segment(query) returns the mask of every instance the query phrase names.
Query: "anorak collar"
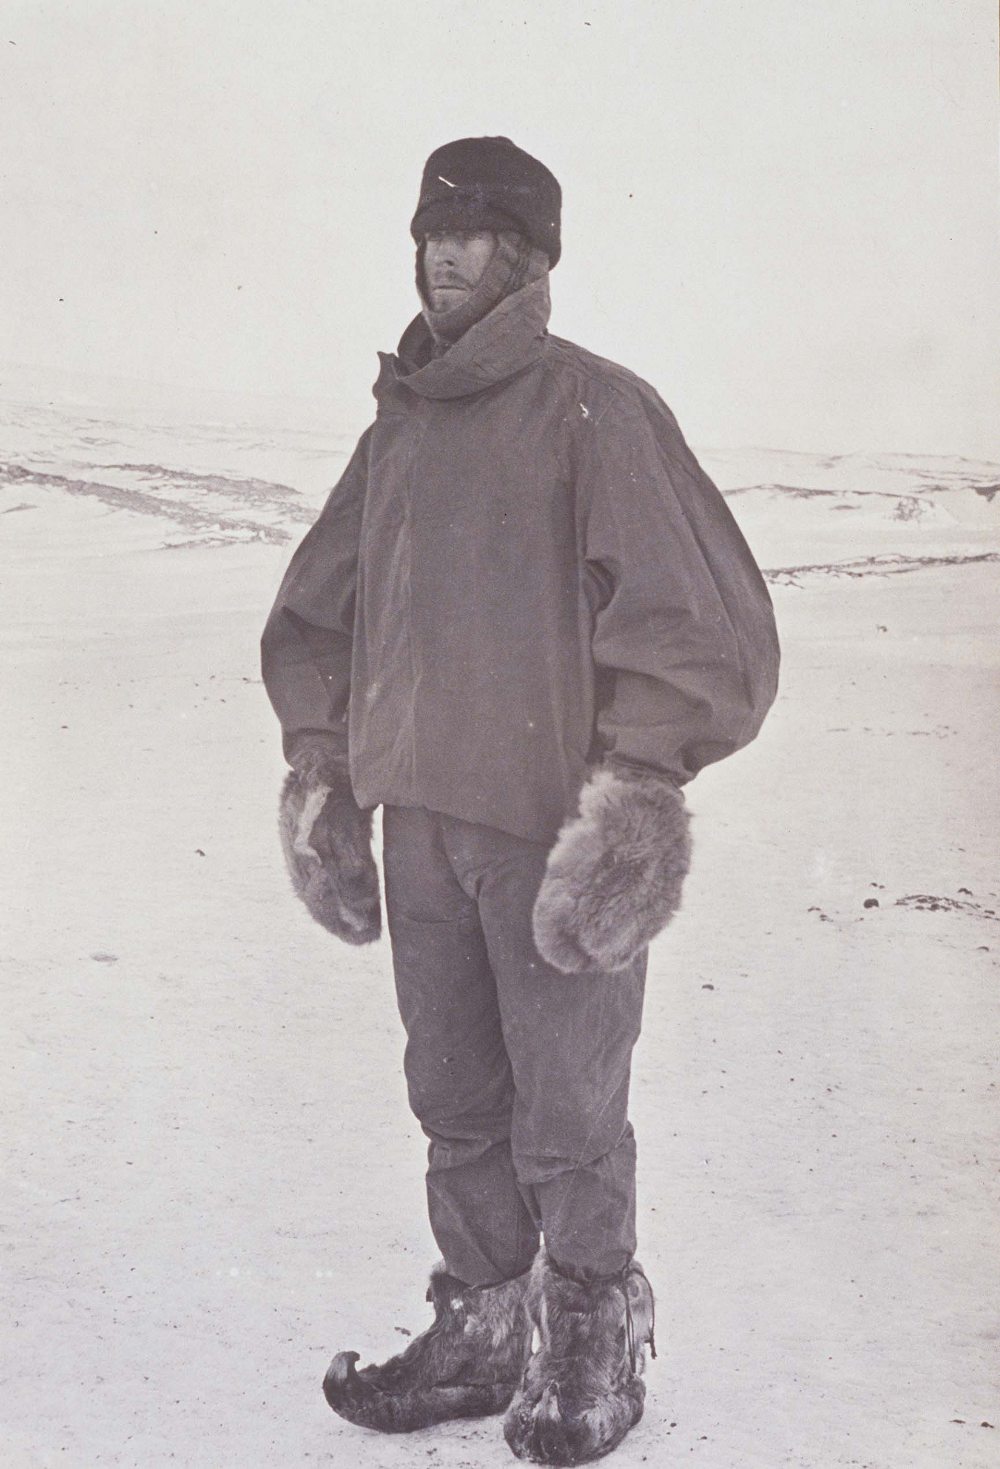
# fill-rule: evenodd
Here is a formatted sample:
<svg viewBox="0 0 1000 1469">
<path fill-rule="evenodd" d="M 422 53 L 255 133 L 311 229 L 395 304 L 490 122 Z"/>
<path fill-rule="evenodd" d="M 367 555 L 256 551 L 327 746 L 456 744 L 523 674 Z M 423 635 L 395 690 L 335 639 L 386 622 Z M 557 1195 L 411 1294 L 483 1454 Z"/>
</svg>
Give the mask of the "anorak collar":
<svg viewBox="0 0 1000 1469">
<path fill-rule="evenodd" d="M 403 387 L 426 398 L 445 399 L 470 395 L 511 377 L 540 358 L 544 350 L 550 303 L 547 275 L 507 297 L 456 341 L 441 357 L 431 358 L 435 342 L 422 315 L 415 318 L 404 332 L 396 354 L 379 353 L 381 370 L 373 391 L 378 400 Z"/>
</svg>

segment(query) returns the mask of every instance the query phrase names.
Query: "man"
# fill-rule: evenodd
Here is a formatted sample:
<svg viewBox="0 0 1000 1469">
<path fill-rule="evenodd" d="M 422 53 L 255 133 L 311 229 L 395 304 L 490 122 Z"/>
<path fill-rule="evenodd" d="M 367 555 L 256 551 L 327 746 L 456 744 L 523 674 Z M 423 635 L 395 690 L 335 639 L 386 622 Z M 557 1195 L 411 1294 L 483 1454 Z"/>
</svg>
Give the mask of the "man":
<svg viewBox="0 0 1000 1469">
<path fill-rule="evenodd" d="M 549 273 L 560 256 L 560 187 L 550 171 L 504 137 L 445 144 L 428 159 L 412 224 L 421 312 L 380 366 L 376 418 L 289 567 L 263 638 L 263 672 L 292 770 L 283 792 L 282 831 L 294 882 L 317 919 L 351 943 L 379 936 L 379 888 L 370 849 L 371 809 L 383 805 L 385 891 L 411 1104 L 429 1139 L 427 1193 L 431 1226 L 444 1259 L 430 1280 L 435 1323 L 396 1359 L 356 1371 L 357 1353 L 339 1353 L 324 1382 L 329 1405 L 352 1421 L 390 1432 L 507 1408 L 504 1432 L 516 1456 L 552 1464 L 580 1463 L 610 1451 L 642 1414 L 644 1349 L 653 1344 L 653 1293 L 635 1257 L 635 1142 L 627 1114 L 630 1055 L 640 1027 L 647 945 L 676 911 L 690 848 L 681 787 L 705 764 L 733 752 L 754 737 L 776 691 L 777 649 L 770 599 L 721 495 L 701 471 L 656 392 L 624 369 L 547 333 Z"/>
</svg>

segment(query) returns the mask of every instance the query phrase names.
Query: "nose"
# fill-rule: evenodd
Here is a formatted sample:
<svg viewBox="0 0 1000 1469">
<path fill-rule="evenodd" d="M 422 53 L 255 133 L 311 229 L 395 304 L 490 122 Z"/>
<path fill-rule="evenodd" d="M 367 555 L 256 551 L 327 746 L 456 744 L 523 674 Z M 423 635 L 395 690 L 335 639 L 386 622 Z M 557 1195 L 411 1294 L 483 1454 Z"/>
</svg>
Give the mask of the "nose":
<svg viewBox="0 0 1000 1469">
<path fill-rule="evenodd" d="M 458 243 L 454 236 L 440 236 L 426 239 L 425 248 L 425 259 L 430 263 L 456 266 L 458 257 Z"/>
</svg>

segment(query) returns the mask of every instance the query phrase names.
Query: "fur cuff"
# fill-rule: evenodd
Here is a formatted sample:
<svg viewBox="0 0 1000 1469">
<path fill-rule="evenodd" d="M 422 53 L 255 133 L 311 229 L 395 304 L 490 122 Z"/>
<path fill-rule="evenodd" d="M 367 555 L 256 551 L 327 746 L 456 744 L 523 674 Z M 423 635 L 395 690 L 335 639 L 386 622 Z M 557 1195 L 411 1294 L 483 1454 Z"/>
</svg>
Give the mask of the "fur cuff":
<svg viewBox="0 0 1000 1469">
<path fill-rule="evenodd" d="M 579 814 L 565 824 L 550 853 L 533 915 L 534 939 L 539 952 L 548 963 L 563 973 L 623 969 L 667 924 L 678 909 L 690 859 L 690 837 L 683 795 L 671 780 L 652 771 L 605 767 L 597 770 L 582 791 Z"/>
<path fill-rule="evenodd" d="M 332 744 L 329 738 L 320 733 L 306 733 L 297 736 L 289 754 L 289 763 L 301 782 L 311 786 L 323 786 L 337 796 L 352 795 L 350 778 L 345 759 Z"/>
</svg>

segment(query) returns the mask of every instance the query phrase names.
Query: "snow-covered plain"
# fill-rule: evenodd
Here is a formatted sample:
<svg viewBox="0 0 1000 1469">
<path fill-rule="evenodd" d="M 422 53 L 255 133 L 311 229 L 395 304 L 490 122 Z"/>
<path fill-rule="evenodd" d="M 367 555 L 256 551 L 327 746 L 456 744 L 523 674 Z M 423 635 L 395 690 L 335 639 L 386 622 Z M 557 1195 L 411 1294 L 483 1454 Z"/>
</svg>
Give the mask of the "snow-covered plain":
<svg viewBox="0 0 1000 1469">
<path fill-rule="evenodd" d="M 0 1289 L 4 1350 L 0 1461 L 5 1466 L 442 1466 L 469 1469 L 512 1463 L 495 1419 L 384 1439 L 338 1421 L 324 1404 L 318 1384 L 334 1349 L 384 1356 L 428 1321 L 422 1290 L 435 1253 L 422 1208 L 423 1141 L 406 1108 L 387 945 L 349 951 L 312 924 L 287 891 L 273 822 L 281 753 L 257 668 L 257 637 L 285 561 L 352 446 L 321 406 L 206 399 L 180 404 L 64 381 L 55 393 L 23 378 L 0 387 L 0 491 L 5 867 L 0 898 L 6 1020 L 0 1089 L 6 1159 Z M 697 853 L 682 915 L 655 947 L 632 1097 L 640 1148 L 641 1258 L 657 1291 L 659 1359 L 649 1367 L 646 1417 L 610 1462 L 719 1469 L 989 1469 L 1000 1456 L 998 1228 L 1000 1139 L 996 723 L 1000 465 L 883 454 L 829 457 L 759 450 L 704 454 L 771 580 L 786 654 L 781 695 L 758 743 L 694 783 Z"/>
</svg>

